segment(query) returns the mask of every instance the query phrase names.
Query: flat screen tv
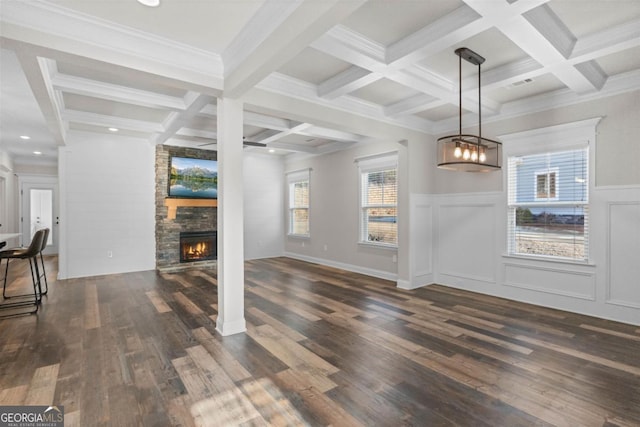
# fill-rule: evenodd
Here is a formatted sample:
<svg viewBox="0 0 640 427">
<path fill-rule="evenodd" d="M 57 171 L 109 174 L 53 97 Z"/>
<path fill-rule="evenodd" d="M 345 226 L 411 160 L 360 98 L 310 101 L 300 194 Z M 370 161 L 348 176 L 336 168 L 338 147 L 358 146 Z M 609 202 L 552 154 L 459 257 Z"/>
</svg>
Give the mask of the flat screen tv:
<svg viewBox="0 0 640 427">
<path fill-rule="evenodd" d="M 169 181 L 168 196 L 176 198 L 192 198 L 217 199 L 217 188 L 218 174 L 217 161 L 173 156 L 170 160 Z"/>
</svg>

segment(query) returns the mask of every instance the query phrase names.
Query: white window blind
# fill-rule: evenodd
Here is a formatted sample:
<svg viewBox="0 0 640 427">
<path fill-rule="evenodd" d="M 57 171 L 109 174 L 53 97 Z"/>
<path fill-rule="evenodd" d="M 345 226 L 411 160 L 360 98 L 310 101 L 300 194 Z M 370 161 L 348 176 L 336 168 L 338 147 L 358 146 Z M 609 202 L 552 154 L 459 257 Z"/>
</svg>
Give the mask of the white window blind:
<svg viewBox="0 0 640 427">
<path fill-rule="evenodd" d="M 544 256 L 584 261 L 588 260 L 589 173 L 588 168 L 588 148 L 581 148 L 564 151 L 555 151 L 519 156 L 509 156 L 508 161 L 508 194 L 509 226 L 508 233 L 510 254 Z"/>
<path fill-rule="evenodd" d="M 388 154 L 357 159 L 360 176 L 360 242 L 390 246 L 397 246 L 397 195 L 398 191 L 397 180 L 397 153 L 386 153 Z"/>
<path fill-rule="evenodd" d="M 288 221 L 288 234 L 296 236 L 309 236 L 309 211 L 310 169 L 303 170 L 287 173 L 288 192 L 289 198 Z"/>
</svg>

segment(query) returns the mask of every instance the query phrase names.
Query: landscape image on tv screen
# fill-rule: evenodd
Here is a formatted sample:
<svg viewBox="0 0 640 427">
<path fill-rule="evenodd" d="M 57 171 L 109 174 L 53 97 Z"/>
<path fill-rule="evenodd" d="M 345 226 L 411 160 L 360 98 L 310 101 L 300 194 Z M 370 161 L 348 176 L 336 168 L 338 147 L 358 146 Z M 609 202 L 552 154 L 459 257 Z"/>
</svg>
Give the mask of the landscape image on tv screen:
<svg viewBox="0 0 640 427">
<path fill-rule="evenodd" d="M 198 198 L 217 199 L 217 182 L 218 178 L 217 161 L 191 158 L 177 157 L 171 157 L 170 172 L 169 197 Z"/>
</svg>

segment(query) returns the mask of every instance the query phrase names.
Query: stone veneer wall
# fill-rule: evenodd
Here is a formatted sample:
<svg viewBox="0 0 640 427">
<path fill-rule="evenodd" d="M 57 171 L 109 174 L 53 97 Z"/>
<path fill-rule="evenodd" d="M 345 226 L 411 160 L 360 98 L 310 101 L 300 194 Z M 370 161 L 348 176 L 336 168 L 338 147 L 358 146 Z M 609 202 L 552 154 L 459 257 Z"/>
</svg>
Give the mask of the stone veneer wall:
<svg viewBox="0 0 640 427">
<path fill-rule="evenodd" d="M 215 261 L 206 261 L 187 263 L 179 263 L 179 235 L 181 231 L 204 231 L 217 230 L 217 208 L 193 207 L 178 207 L 175 220 L 168 220 L 168 208 L 163 204 L 168 195 L 169 163 L 171 156 L 187 157 L 213 160 L 217 160 L 217 152 L 197 149 L 164 145 L 158 145 L 156 149 L 155 162 L 156 187 L 156 213 L 155 224 L 156 246 L 156 268 L 160 270 L 172 270 L 212 264 L 215 265 Z"/>
</svg>

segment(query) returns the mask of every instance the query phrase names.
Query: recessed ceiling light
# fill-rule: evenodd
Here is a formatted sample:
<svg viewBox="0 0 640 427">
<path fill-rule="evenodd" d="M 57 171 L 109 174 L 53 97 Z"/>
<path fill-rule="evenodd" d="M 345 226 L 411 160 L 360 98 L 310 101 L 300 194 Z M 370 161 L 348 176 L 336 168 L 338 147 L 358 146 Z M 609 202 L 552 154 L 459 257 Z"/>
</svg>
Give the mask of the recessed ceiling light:
<svg viewBox="0 0 640 427">
<path fill-rule="evenodd" d="M 275 149 L 269 149 L 268 152 L 271 153 L 275 153 Z"/>
<path fill-rule="evenodd" d="M 41 155 L 43 153 L 39 151 L 34 151 L 33 154 L 37 155 Z"/>
<path fill-rule="evenodd" d="M 160 4 L 160 0 L 138 0 L 138 2 L 146 6 L 152 7 L 156 7 Z"/>
<path fill-rule="evenodd" d="M 113 127 L 109 127 L 108 130 L 112 132 L 117 132 L 120 130 L 117 128 Z"/>
<path fill-rule="evenodd" d="M 21 135 L 20 138 L 24 140 L 29 140 L 30 138 L 30 136 L 25 135 Z"/>
</svg>

